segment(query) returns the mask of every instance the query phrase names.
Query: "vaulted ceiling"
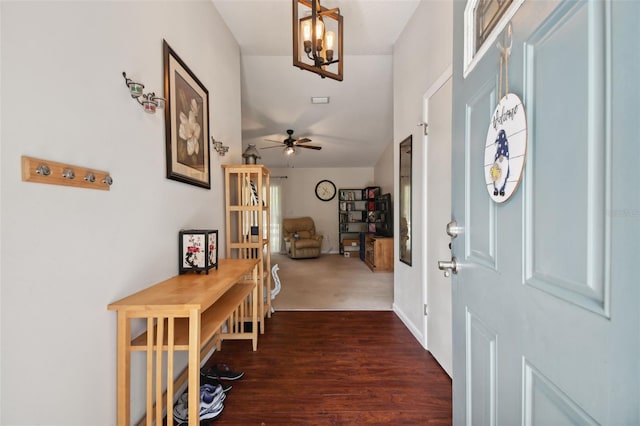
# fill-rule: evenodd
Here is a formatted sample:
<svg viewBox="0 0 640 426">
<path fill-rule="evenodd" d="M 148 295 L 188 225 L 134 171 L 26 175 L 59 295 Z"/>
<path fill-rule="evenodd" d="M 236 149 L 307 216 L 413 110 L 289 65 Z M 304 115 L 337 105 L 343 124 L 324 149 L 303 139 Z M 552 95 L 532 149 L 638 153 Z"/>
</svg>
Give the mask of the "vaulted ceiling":
<svg viewBox="0 0 640 426">
<path fill-rule="evenodd" d="M 335 81 L 294 67 L 292 57 L 292 0 L 212 0 L 240 46 L 241 54 L 242 125 L 243 149 L 254 143 L 262 156 L 259 163 L 272 167 L 373 167 L 393 138 L 393 90 L 392 61 L 393 45 L 417 7 L 419 0 L 323 0 L 322 5 L 329 8 L 339 7 L 344 20 L 344 81 Z M 287 157 L 277 145 L 264 139 L 281 141 L 287 138 L 286 129 L 293 129 L 295 138 L 308 137 L 313 141 L 307 144 L 321 146 L 322 150 L 299 149 L 295 157 Z M 311 97 L 330 97 L 329 104 L 311 104 Z"/>
</svg>

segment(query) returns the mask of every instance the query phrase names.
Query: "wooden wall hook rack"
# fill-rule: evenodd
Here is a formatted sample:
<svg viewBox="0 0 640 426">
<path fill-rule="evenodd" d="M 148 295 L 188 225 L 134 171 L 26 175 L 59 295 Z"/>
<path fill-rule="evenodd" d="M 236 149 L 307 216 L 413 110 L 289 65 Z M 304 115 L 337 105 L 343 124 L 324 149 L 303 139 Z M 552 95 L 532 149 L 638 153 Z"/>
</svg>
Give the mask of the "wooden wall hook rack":
<svg viewBox="0 0 640 426">
<path fill-rule="evenodd" d="M 22 168 L 22 180 L 26 182 L 41 183 L 77 187 L 89 189 L 104 190 L 109 191 L 113 180 L 108 172 L 93 169 L 25 156 L 21 156 Z"/>
</svg>

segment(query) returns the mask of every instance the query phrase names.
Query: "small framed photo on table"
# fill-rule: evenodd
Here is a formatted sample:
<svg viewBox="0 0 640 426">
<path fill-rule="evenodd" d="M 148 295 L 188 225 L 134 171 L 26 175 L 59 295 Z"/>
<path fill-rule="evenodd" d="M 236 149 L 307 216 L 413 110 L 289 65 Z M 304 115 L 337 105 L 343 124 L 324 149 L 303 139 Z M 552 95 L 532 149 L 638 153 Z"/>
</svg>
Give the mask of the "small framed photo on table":
<svg viewBox="0 0 640 426">
<path fill-rule="evenodd" d="M 204 271 L 207 275 L 209 270 L 213 268 L 218 269 L 218 230 L 181 230 L 179 233 L 179 274 L 191 271 L 200 272 Z"/>
</svg>

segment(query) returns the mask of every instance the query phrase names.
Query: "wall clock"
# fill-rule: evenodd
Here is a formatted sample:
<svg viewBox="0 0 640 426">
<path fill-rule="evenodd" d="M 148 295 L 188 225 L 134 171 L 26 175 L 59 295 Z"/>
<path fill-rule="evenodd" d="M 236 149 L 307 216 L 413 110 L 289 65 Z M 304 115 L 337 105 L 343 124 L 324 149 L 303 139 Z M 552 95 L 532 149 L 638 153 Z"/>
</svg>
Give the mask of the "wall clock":
<svg viewBox="0 0 640 426">
<path fill-rule="evenodd" d="M 317 184 L 315 188 L 315 193 L 318 198 L 322 201 L 330 201 L 335 197 L 336 193 L 336 187 L 332 181 L 328 180 L 320 180 Z"/>
</svg>

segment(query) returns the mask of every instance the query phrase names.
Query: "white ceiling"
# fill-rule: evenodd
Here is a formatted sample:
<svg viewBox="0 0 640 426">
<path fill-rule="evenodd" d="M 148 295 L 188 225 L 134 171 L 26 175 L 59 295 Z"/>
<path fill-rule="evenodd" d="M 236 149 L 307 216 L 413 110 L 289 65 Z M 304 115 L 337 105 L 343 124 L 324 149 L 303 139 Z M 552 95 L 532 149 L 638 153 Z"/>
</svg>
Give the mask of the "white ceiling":
<svg viewBox="0 0 640 426">
<path fill-rule="evenodd" d="M 253 142 L 259 149 L 261 157 L 259 163 L 272 167 L 372 167 L 393 138 L 392 54 L 394 44 L 421 0 L 323 0 L 321 5 L 328 8 L 339 7 L 344 20 L 344 81 L 338 82 L 294 67 L 292 57 L 292 0 L 212 0 L 240 46 L 241 54 L 242 126 L 243 148 Z M 294 137 L 308 137 L 314 141 L 308 144 L 322 146 L 321 151 L 298 149 L 299 155 L 288 159 L 279 148 L 260 149 L 276 145 L 264 139 L 284 140 L 288 129 L 294 129 Z M 329 104 L 312 105 L 310 101 L 312 96 L 330 96 Z"/>
</svg>

